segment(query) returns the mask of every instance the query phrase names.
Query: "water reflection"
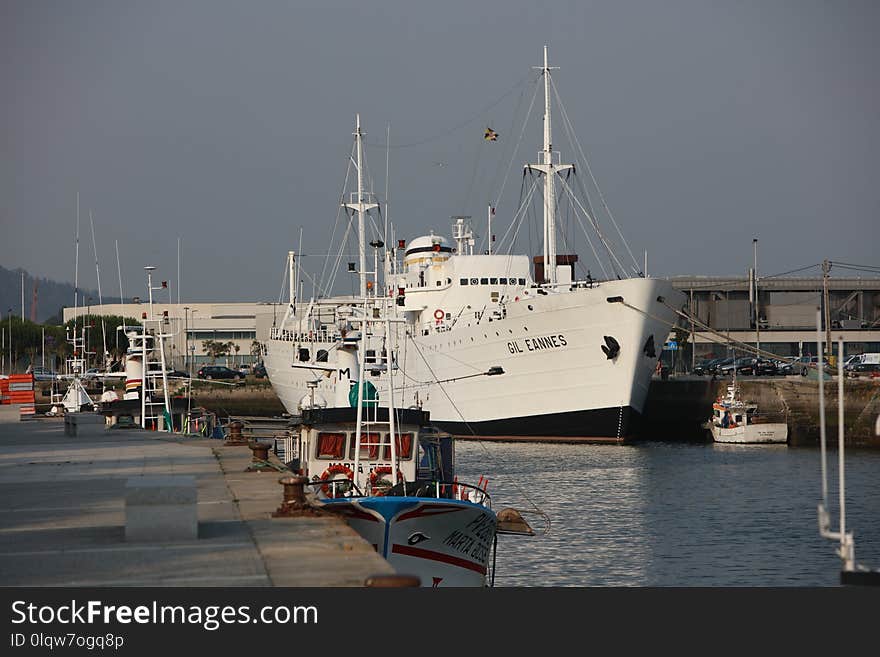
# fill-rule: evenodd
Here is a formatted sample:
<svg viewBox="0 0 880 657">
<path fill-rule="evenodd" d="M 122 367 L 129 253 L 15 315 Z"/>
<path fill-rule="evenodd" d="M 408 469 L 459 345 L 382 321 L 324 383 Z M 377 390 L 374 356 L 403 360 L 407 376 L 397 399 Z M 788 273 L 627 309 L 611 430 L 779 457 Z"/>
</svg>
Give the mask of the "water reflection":
<svg viewBox="0 0 880 657">
<path fill-rule="evenodd" d="M 781 445 L 750 446 L 646 443 L 634 446 L 555 445 L 461 442 L 457 446 L 459 479 L 470 481 L 487 474 L 494 507 L 514 506 L 525 511 L 537 507 L 550 519 L 549 533 L 531 538 L 500 536 L 496 575 L 496 586 L 813 586 L 836 585 L 839 563 L 829 542 L 819 538 L 815 511 L 819 495 L 819 451 L 812 449 L 796 449 Z M 847 450 L 848 526 L 856 531 L 856 555 L 860 562 L 880 567 L 880 501 L 879 454 L 869 450 Z M 525 516 L 539 533 L 545 523 L 534 514 Z"/>
</svg>

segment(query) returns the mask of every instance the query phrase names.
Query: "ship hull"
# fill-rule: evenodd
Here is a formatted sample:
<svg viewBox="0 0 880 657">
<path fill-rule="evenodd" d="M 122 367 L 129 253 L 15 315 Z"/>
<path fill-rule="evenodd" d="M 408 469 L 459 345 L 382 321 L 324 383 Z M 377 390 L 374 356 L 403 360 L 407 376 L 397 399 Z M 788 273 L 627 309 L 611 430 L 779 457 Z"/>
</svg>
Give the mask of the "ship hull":
<svg viewBox="0 0 880 657">
<path fill-rule="evenodd" d="M 462 439 L 515 442 L 600 443 L 623 443 L 634 434 L 634 426 L 641 416 L 630 407 L 615 408 L 583 410 L 543 415 L 514 417 L 482 422 L 434 422 L 442 429 Z"/>
<path fill-rule="evenodd" d="M 676 318 L 672 307 L 680 295 L 666 282 L 649 279 L 623 279 L 556 294 L 527 293 L 508 302 L 493 318 L 484 313 L 462 311 L 455 322 L 439 330 L 411 324 L 397 340 L 398 368 L 395 375 L 395 408 L 415 407 L 430 411 L 432 422 L 461 438 L 574 442 L 624 442 L 633 436 L 662 347 Z M 330 401 L 337 375 L 321 376 L 291 367 L 296 349 L 288 343 L 269 341 L 265 363 L 272 384 L 289 413 L 298 414 L 300 401 L 308 394 L 307 380 L 319 380 L 317 391 Z M 379 405 L 386 405 L 389 386 L 385 374 L 367 375 L 379 390 Z M 431 307 L 450 309 L 451 303 L 439 296 Z M 484 375 L 497 367 L 504 372 L 498 376 Z M 602 348 L 617 344 L 617 351 Z"/>
<path fill-rule="evenodd" d="M 324 509 L 338 514 L 374 548 L 399 573 L 413 574 L 419 577 L 422 587 L 486 587 L 497 522 L 496 514 L 490 508 L 465 501 L 408 497 L 366 497 L 349 499 L 343 498 L 325 501 Z"/>
</svg>

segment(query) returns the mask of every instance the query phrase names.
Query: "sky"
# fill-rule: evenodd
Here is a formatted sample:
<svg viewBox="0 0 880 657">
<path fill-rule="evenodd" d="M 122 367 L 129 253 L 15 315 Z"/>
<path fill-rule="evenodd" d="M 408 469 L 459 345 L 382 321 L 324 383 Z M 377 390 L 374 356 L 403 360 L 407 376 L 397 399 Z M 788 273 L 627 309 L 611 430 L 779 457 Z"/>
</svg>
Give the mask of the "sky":
<svg viewBox="0 0 880 657">
<path fill-rule="evenodd" d="M 533 161 L 541 143 L 540 117 L 521 127 L 545 44 L 549 47 L 554 83 L 600 189 L 635 260 L 654 276 L 747 274 L 758 238 L 758 273 L 818 276 L 820 261 L 879 265 L 880 41 L 880 5 L 874 2 L 643 0 L 537 2 L 533 0 L 356 1 L 98 0 L 3 0 L 0 4 L 0 264 L 50 278 L 97 287 L 91 222 L 104 294 L 118 294 L 117 244 L 124 296 L 145 295 L 144 265 L 156 266 L 184 301 L 276 301 L 282 291 L 287 250 L 302 252 L 305 271 L 320 274 L 324 253 L 339 248 L 332 238 L 350 154 L 356 113 L 365 127 L 367 172 L 398 238 L 410 240 L 431 230 L 449 236 L 452 215 L 471 215 L 482 238 L 488 202 L 498 205 L 492 231 L 500 237 L 511 224 L 520 195 L 523 163 Z M 521 227 L 514 252 L 540 254 L 534 228 Z M 575 157 L 574 147 L 553 139 L 565 162 Z M 335 292 L 352 291 L 351 275 L 342 273 Z M 77 193 L 80 213 L 79 260 L 76 265 Z M 589 268 L 589 247 L 582 241 L 576 250 Z M 497 142 L 482 139 L 487 126 L 500 133 Z M 554 133 L 562 138 L 563 119 L 554 113 Z M 859 275 L 838 266 L 831 275 Z"/>
</svg>

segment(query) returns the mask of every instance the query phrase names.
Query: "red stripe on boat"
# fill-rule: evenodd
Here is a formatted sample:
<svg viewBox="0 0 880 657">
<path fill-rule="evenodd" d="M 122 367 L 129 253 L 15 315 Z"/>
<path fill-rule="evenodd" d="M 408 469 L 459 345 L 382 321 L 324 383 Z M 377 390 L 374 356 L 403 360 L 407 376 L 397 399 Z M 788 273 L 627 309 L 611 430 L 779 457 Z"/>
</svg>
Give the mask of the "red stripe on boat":
<svg viewBox="0 0 880 657">
<path fill-rule="evenodd" d="M 485 575 L 487 571 L 486 567 L 476 563 L 454 556 L 438 552 L 410 546 L 395 544 L 391 548 L 393 553 L 447 563 L 453 565 L 474 571 L 479 573 Z"/>
<path fill-rule="evenodd" d="M 397 518 L 397 521 L 401 521 L 409 519 L 442 514 L 460 511 L 465 509 L 467 507 L 451 505 L 432 505 L 430 506 L 423 506 L 415 510 L 403 514 Z"/>
</svg>

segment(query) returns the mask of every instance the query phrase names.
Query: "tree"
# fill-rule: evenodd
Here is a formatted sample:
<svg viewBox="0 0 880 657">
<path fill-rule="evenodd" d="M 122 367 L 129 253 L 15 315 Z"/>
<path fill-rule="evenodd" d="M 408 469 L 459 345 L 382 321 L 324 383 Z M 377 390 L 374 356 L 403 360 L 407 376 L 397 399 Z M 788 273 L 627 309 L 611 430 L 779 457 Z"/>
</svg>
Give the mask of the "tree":
<svg viewBox="0 0 880 657">
<path fill-rule="evenodd" d="M 228 355 L 234 344 L 232 341 L 226 342 L 218 341 L 209 339 L 202 341 L 203 349 L 211 359 L 211 363 L 215 364 L 217 358 Z"/>
</svg>

